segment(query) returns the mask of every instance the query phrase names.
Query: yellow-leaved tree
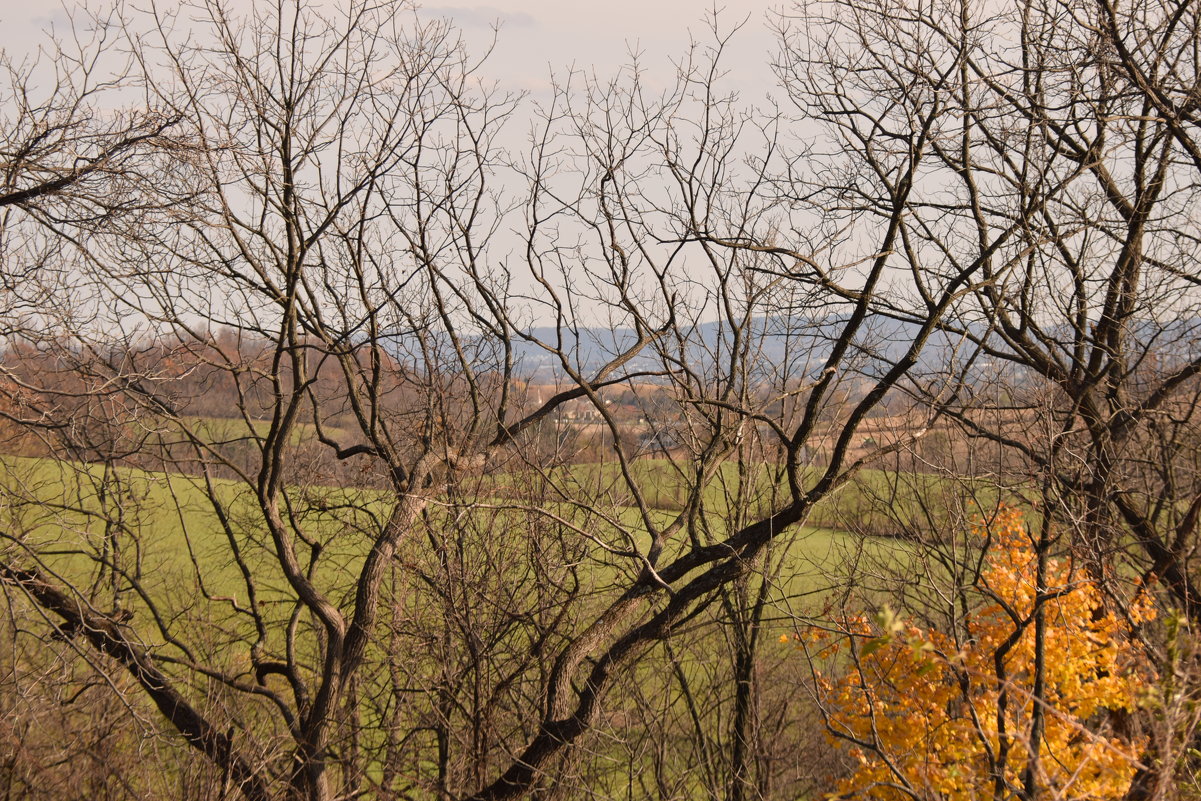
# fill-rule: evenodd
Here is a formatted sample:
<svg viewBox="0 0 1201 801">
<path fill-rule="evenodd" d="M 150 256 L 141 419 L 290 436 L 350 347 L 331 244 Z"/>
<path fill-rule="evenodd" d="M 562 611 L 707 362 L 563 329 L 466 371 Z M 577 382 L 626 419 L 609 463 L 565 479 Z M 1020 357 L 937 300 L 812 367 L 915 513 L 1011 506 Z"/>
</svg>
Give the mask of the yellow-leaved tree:
<svg viewBox="0 0 1201 801">
<path fill-rule="evenodd" d="M 817 674 L 817 688 L 825 703 L 829 736 L 849 746 L 857 768 L 838 782 L 833 795 L 840 797 L 966 801 L 984 798 L 1115 799 L 1125 795 L 1147 742 L 1124 725 L 1152 677 L 1130 627 L 1153 616 L 1146 601 L 1128 605 L 1121 615 L 1114 613 L 1093 581 L 1067 557 L 1042 556 L 1041 583 L 1038 552 L 1018 510 L 1004 508 L 987 524 L 977 524 L 979 542 L 990 543 L 971 594 L 975 601 L 955 633 L 923 628 L 902 621 L 887 608 L 872 620 L 862 617 L 845 620 L 840 632 L 821 632 L 807 636 L 808 647 L 837 666 L 836 676 Z"/>
</svg>

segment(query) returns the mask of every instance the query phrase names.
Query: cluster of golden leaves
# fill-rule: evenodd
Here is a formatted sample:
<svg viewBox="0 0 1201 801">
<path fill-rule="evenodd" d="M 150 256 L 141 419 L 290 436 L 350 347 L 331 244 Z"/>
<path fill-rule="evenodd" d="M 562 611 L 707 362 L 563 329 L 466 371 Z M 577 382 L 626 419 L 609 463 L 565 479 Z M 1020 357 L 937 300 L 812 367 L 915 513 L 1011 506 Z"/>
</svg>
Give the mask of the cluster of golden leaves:
<svg viewBox="0 0 1201 801">
<path fill-rule="evenodd" d="M 1048 558 L 1045 571 L 1046 653 L 1042 700 L 1034 698 L 1035 628 L 1032 621 L 1037 591 L 1037 556 L 1018 510 L 1005 509 L 986 526 L 992 538 L 980 579 L 982 602 L 971 613 L 958 637 L 906 623 L 886 609 L 871 622 L 862 617 L 846 621 L 842 633 L 818 632 L 807 636 L 811 647 L 840 666 L 838 677 L 818 676 L 819 688 L 830 706 L 829 728 L 868 746 L 851 749 L 859 767 L 839 783 L 835 795 L 888 799 L 926 798 L 965 801 L 992 796 L 997 772 L 1018 787 L 1028 762 L 1035 703 L 1043 704 L 1044 720 L 1036 777 L 1041 797 L 1102 800 L 1122 797 L 1129 785 L 1146 740 L 1114 731 L 1110 720 L 1134 709 L 1151 678 L 1130 627 L 1154 615 L 1149 602 L 1136 603 L 1121 617 L 1107 610 L 1096 584 L 1066 558 Z M 998 653 L 1018 630 L 1019 636 L 996 665 Z M 984 525 L 976 532 L 983 542 Z"/>
</svg>

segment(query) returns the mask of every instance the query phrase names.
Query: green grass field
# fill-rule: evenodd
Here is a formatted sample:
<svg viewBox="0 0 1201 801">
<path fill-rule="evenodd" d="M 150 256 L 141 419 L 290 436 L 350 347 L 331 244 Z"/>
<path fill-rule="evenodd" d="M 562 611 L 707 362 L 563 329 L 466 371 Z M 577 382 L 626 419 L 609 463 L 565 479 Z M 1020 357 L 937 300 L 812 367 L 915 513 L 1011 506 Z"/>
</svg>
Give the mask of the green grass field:
<svg viewBox="0 0 1201 801">
<path fill-rule="evenodd" d="M 905 473 L 878 469 L 860 469 L 851 480 L 821 500 L 811 512 L 808 523 L 818 528 L 882 536 L 906 536 L 961 524 L 955 510 L 965 509 L 969 511 L 990 509 L 1000 497 L 996 489 L 985 481 L 955 480 L 932 474 Z M 710 519 L 725 521 L 735 517 L 737 509 L 748 518 L 764 515 L 786 502 L 784 479 L 776 465 L 761 465 L 748 468 L 727 461 L 708 479 L 701 494 L 701 508 Z M 484 480 L 482 491 L 496 494 L 545 492 L 558 488 L 565 494 L 602 497 L 617 505 L 633 506 L 636 501 L 616 462 L 590 463 L 553 468 L 546 471 L 504 474 Z M 630 474 L 648 506 L 665 514 L 683 509 L 696 478 L 664 459 L 640 459 L 630 463 Z M 820 478 L 816 467 L 806 470 L 802 485 L 805 489 Z"/>
<path fill-rule="evenodd" d="M 19 457 L 0 458 L 0 509 L 8 539 L 1 543 L 6 560 L 38 564 L 64 581 L 82 587 L 103 612 L 112 582 L 122 587 L 122 604 L 133 613 L 132 627 L 149 647 L 158 648 L 167 640 L 159 624 L 202 661 L 251 682 L 250 647 L 257 637 L 253 619 L 242 611 L 249 605 L 248 586 L 234 553 L 250 572 L 267 633 L 259 652 L 272 660 L 285 654 L 284 634 L 299 607 L 279 565 L 252 488 L 232 480 L 205 481 L 195 476 Z M 617 546 L 627 533 L 644 549 L 647 543 L 641 516 L 624 491 L 615 465 L 575 465 L 540 476 L 570 494 L 596 498 L 605 512 L 572 506 L 522 474 L 495 475 L 434 505 L 402 544 L 396 563 L 405 578 L 404 598 L 391 597 L 386 615 L 408 627 L 399 642 L 432 643 L 444 635 L 445 645 L 421 645 L 402 657 L 415 675 L 437 677 L 463 654 L 472 631 L 441 608 L 435 579 L 451 554 L 470 574 L 459 590 L 469 594 L 480 581 L 480 597 L 460 599 L 484 632 L 492 630 L 490 603 L 511 593 L 536 592 L 524 584 L 540 580 L 531 567 L 538 559 L 552 559 L 525 541 L 555 516 L 571 526 L 538 534 L 552 543 L 564 532 L 577 558 L 570 568 L 582 585 L 568 630 L 582 626 L 638 574 L 639 562 L 612 554 L 569 529 L 572 525 Z M 901 573 L 915 550 L 904 538 L 866 536 L 828 527 L 799 526 L 781 534 L 764 561 L 769 599 L 760 653 L 794 682 L 804 669 L 804 658 L 778 637 L 796 631 L 799 618 L 871 599 L 871 594 L 843 595 L 849 574 Z M 315 584 L 334 602 L 348 609 L 364 554 L 390 508 L 391 498 L 377 490 L 310 486 L 290 488 L 286 502 L 301 559 Z M 726 682 L 731 658 L 726 626 L 716 625 L 721 605 L 715 605 L 634 669 L 639 696 L 616 692 L 608 707 L 613 726 L 634 725 L 645 697 L 660 697 L 685 734 L 692 724 L 680 688 Z M 767 510 L 776 488 L 765 468 L 743 477 L 729 464 L 704 489 L 705 537 L 720 538 L 736 523 L 737 503 L 749 500 L 751 514 Z M 655 525 L 666 525 L 680 513 L 686 482 L 666 461 L 646 460 L 634 463 L 635 480 L 644 487 Z M 887 490 L 904 499 L 902 487 L 930 490 L 929 485 L 881 472 L 869 473 L 834 499 L 843 514 Z M 320 637 L 305 615 L 297 662 L 314 664 Z M 634 769 L 635 756 L 603 755 L 614 767 L 600 778 L 619 786 Z M 518 627 L 501 636 L 515 639 L 495 646 L 522 660 L 530 651 L 529 635 Z M 385 672 L 363 676 L 364 697 L 390 698 Z M 721 737 L 723 711 L 706 711 L 703 725 Z M 373 665 L 386 663 L 386 636 L 371 644 Z M 365 703 L 360 715 L 368 722 L 384 715 L 386 710 Z M 381 746 L 380 730 L 368 724 L 364 742 Z M 137 602 L 127 591 L 132 583 L 153 603 Z M 536 489 L 543 512 L 532 510 Z"/>
<path fill-rule="evenodd" d="M 181 600 L 167 605 L 193 604 L 203 596 L 232 605 L 246 602 L 247 586 L 233 557 L 236 549 L 255 576 L 256 589 L 264 603 L 282 602 L 294 596 L 279 568 L 251 487 L 231 480 L 213 480 L 207 488 L 200 477 L 18 457 L 4 457 L 0 489 L 0 513 L 17 548 L 39 554 L 46 567 L 74 583 L 92 584 L 111 579 L 100 563 L 113 563 L 150 592 Z M 355 573 L 389 506 L 387 497 L 375 490 L 305 487 L 288 491 L 291 521 L 305 551 L 320 553 L 313 566 L 313 580 L 340 603 L 348 603 Z M 781 596 L 803 596 L 812 592 L 817 577 L 828 578 L 854 554 L 898 548 L 894 541 L 871 542 L 831 528 L 801 527 L 788 534 L 780 578 Z M 611 507 L 609 518 L 616 526 L 564 503 L 548 503 L 549 512 L 582 525 L 601 539 L 624 543 L 615 529 L 624 528 L 645 548 L 646 538 L 639 514 L 631 505 Z M 682 490 L 666 462 L 636 462 L 639 483 L 657 488 L 646 500 L 655 506 L 654 519 L 662 526 L 675 517 Z M 724 534 L 735 479 L 721 474 L 706 490 L 705 511 L 713 520 L 711 536 Z M 637 571 L 637 563 L 594 548 L 591 580 L 601 589 Z M 579 465 L 556 479 L 589 488 L 616 478 L 615 466 Z M 495 526 L 509 530 L 517 522 L 504 519 L 506 499 L 482 498 Z M 436 526 L 439 515 L 458 511 L 435 505 L 426 522 Z M 410 547 L 421 551 L 424 542 L 415 540 Z M 509 478 L 494 479 L 498 488 Z"/>
</svg>

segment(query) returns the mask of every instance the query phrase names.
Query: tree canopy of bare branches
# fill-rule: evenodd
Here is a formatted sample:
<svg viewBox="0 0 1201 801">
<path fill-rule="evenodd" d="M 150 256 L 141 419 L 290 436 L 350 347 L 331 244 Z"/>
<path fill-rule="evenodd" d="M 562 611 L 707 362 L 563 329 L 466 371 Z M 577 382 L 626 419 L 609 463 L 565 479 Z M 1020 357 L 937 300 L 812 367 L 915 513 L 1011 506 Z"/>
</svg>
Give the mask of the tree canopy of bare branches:
<svg viewBox="0 0 1201 801">
<path fill-rule="evenodd" d="M 1196 114 L 1196 10 L 1187 2 L 803 3 L 775 17 L 780 104 L 763 113 L 723 89 L 724 50 L 738 33 L 717 16 L 663 91 L 649 89 L 637 64 L 611 78 L 567 72 L 540 103 L 501 92 L 452 27 L 393 0 L 322 10 L 303 4 L 197 0 L 92 19 L 97 42 L 51 55 L 52 89 L 38 89 L 37 67 L 10 60 L 0 127 L 4 465 L 0 571 L 14 653 L 2 691 L 31 708 L 50 702 L 37 681 L 51 656 L 96 679 L 97 720 L 120 718 L 202 797 L 247 799 L 657 797 L 781 798 L 816 790 L 789 759 L 822 747 L 795 734 L 821 711 L 795 701 L 806 681 L 765 648 L 772 616 L 792 602 L 794 548 L 806 522 L 835 521 L 853 543 L 867 512 L 832 507 L 867 470 L 920 477 L 927 527 L 886 552 L 897 562 L 919 559 L 952 621 L 979 575 L 979 549 L 952 542 L 951 482 L 1019 495 L 1041 519 L 1037 553 L 1074 552 L 1120 610 L 1131 573 L 1157 577 L 1166 602 L 1199 615 L 1191 558 L 1201 506 L 1197 477 Z M 152 797 L 159 785 L 112 770 L 98 778 L 119 797 Z M 836 583 L 829 569 L 810 593 L 828 607 L 856 590 Z M 997 797 L 1034 798 L 1035 779 L 1012 783 L 997 770 Z M 1045 633 L 1045 586 L 1025 629 Z M 1168 785 L 1148 768 L 1131 793 Z"/>
</svg>

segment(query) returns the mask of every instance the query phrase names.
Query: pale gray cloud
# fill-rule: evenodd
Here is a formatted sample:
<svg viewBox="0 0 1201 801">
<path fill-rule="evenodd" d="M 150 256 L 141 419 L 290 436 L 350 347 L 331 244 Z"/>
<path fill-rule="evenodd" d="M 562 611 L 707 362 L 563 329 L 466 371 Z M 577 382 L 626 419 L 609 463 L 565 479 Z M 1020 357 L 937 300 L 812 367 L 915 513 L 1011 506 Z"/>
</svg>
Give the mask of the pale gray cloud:
<svg viewBox="0 0 1201 801">
<path fill-rule="evenodd" d="M 448 18 L 461 28 L 491 28 L 498 24 L 503 28 L 527 28 L 537 26 L 537 21 L 533 15 L 523 12 L 506 11 L 492 6 L 475 6 L 471 7 L 449 6 L 426 6 L 421 11 L 427 16 Z"/>
<path fill-rule="evenodd" d="M 27 3 L 16 0 L 0 0 L 0 44 L 20 51 L 29 52 L 42 42 L 45 34 L 53 29 L 60 33 L 64 33 L 70 30 L 71 24 L 70 16 L 64 8 Z"/>
</svg>

